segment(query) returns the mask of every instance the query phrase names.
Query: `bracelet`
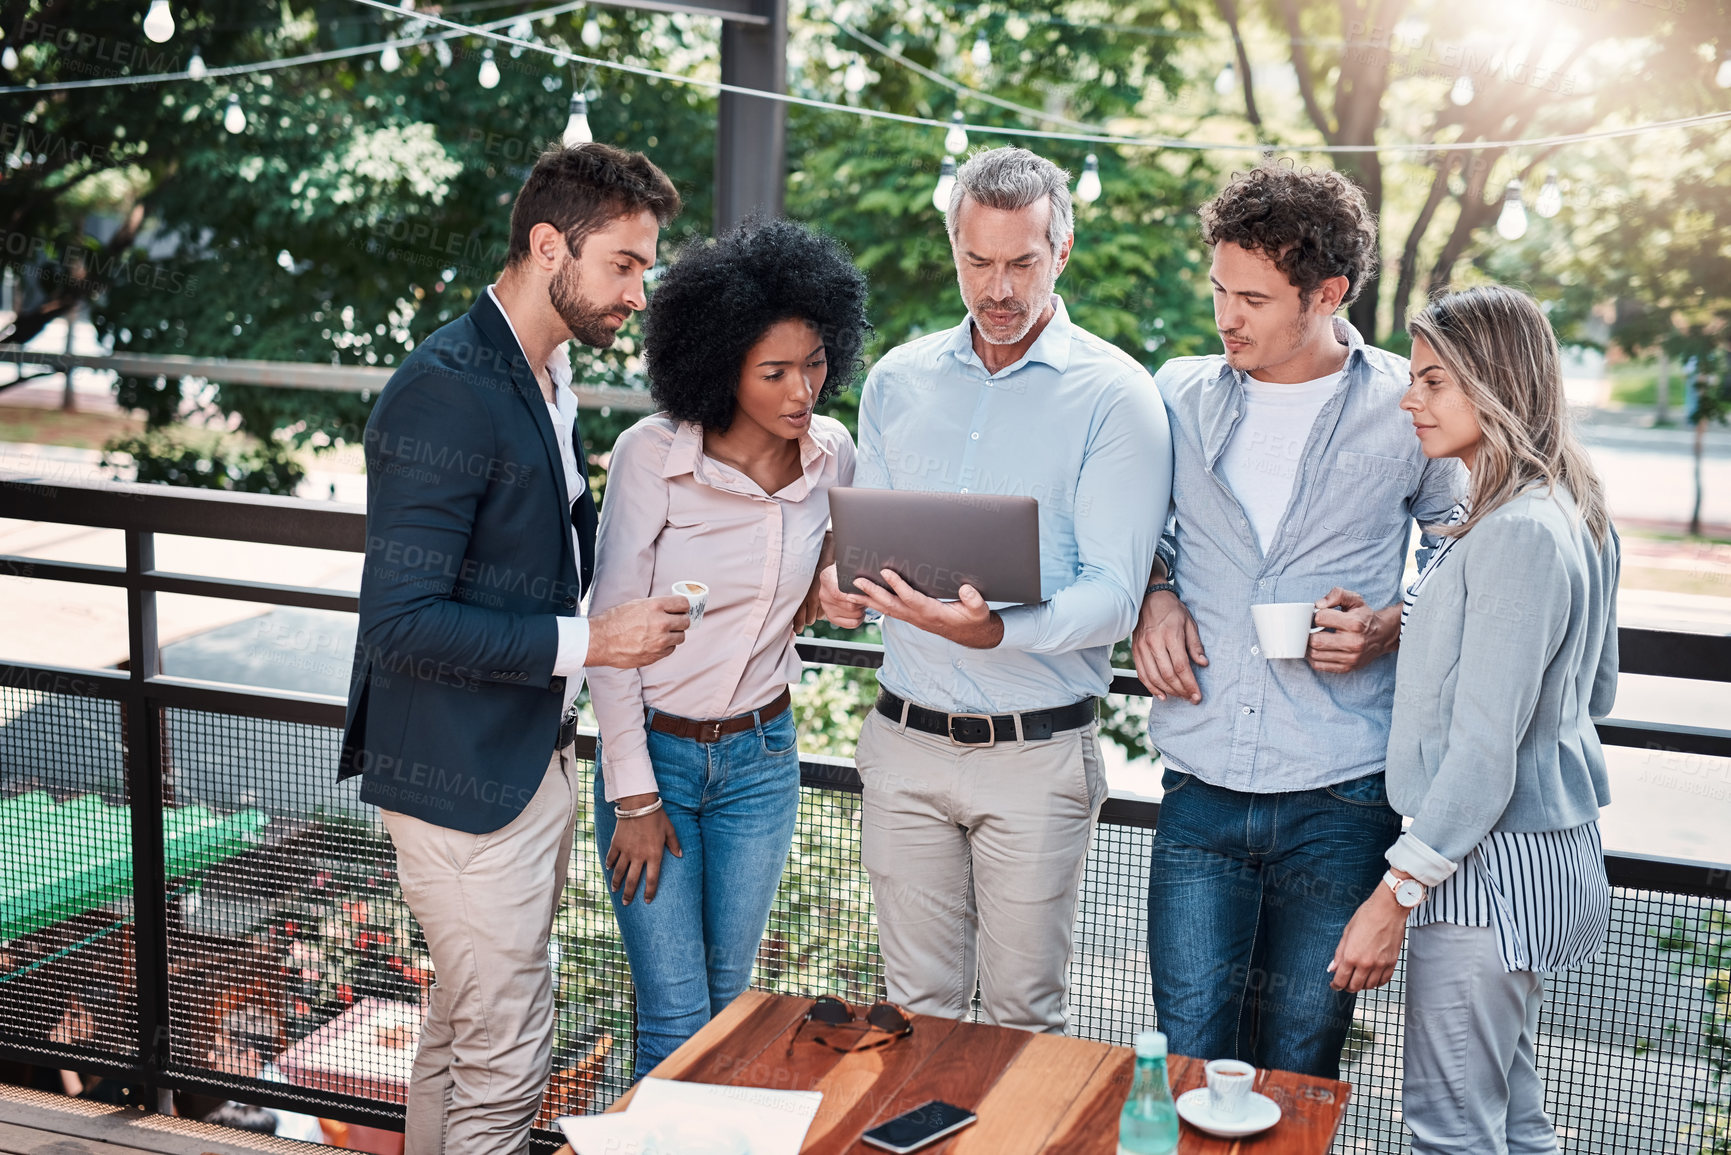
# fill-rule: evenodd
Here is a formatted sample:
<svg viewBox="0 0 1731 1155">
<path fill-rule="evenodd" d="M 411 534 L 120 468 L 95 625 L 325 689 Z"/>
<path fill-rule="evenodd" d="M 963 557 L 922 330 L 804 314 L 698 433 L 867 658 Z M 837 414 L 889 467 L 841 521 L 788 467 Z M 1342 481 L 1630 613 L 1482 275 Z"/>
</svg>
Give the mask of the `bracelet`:
<svg viewBox="0 0 1731 1155">
<path fill-rule="evenodd" d="M 1144 597 L 1159 592 L 1170 592 L 1181 598 L 1177 585 L 1172 581 L 1168 580 L 1163 582 L 1150 584 L 1145 588 Z"/>
<path fill-rule="evenodd" d="M 642 807 L 629 810 L 624 809 L 615 804 L 614 809 L 616 819 L 628 819 L 644 817 L 663 808 L 663 800 L 658 796 L 655 801 Z"/>
</svg>

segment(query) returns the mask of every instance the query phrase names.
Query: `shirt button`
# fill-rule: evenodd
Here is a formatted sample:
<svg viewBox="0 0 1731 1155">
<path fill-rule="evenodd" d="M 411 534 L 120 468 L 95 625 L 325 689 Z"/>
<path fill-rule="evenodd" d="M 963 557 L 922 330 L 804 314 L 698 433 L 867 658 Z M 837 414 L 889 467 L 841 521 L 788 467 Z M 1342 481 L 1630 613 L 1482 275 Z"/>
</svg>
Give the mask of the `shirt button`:
<svg viewBox="0 0 1731 1155">
<path fill-rule="evenodd" d="M 1263 587 L 1267 584 L 1265 579 L 1259 579 L 1257 583 L 1258 587 Z"/>
<path fill-rule="evenodd" d="M 966 487 L 962 487 L 959 492 L 963 494 L 967 494 L 970 490 Z"/>
<path fill-rule="evenodd" d="M 1242 527 L 1247 525 L 1247 520 L 1242 518 L 1241 518 L 1239 523 Z"/>
<path fill-rule="evenodd" d="M 1249 715 L 1253 713 L 1252 707 L 1245 706 L 1241 708 L 1244 715 Z"/>
<path fill-rule="evenodd" d="M 960 669 L 964 667 L 964 660 L 960 659 L 955 659 L 953 664 L 956 668 Z"/>
<path fill-rule="evenodd" d="M 979 432 L 974 432 L 970 434 L 971 439 L 977 441 L 979 438 Z"/>
<path fill-rule="evenodd" d="M 1255 656 L 1260 654 L 1259 646 L 1252 645 L 1250 653 L 1251 652 L 1253 656 Z"/>
</svg>

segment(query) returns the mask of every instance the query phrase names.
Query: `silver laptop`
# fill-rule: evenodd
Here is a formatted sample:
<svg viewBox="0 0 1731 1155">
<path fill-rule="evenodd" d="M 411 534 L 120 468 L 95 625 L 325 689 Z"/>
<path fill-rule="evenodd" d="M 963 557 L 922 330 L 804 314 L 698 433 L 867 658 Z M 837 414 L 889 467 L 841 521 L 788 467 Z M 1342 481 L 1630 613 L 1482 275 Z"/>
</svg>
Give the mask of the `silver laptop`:
<svg viewBox="0 0 1731 1155">
<path fill-rule="evenodd" d="M 838 583 L 843 592 L 855 592 L 852 579 L 858 574 L 883 585 L 879 570 L 891 569 L 921 593 L 940 599 L 956 600 L 961 584 L 973 585 L 987 601 L 1009 603 L 1041 602 L 1038 502 L 1031 497 L 846 488 L 829 489 Z"/>
</svg>

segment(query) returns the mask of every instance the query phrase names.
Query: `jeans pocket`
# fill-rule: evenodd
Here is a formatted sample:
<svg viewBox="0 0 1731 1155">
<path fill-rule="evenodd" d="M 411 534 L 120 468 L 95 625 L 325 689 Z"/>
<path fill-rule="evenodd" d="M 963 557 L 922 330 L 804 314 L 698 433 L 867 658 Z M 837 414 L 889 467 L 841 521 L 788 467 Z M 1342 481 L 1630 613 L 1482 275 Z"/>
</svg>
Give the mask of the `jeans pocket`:
<svg viewBox="0 0 1731 1155">
<path fill-rule="evenodd" d="M 1193 781 L 1193 776 L 1187 773 L 1168 768 L 1163 771 L 1161 783 L 1164 796 L 1170 796 L 1180 790 Z"/>
<path fill-rule="evenodd" d="M 1379 808 L 1388 808 L 1388 801 L 1384 774 L 1380 772 L 1333 785 L 1325 788 L 1327 794 L 1338 801 L 1357 806 Z"/>
<path fill-rule="evenodd" d="M 791 707 L 778 717 L 768 722 L 760 722 L 758 728 L 760 737 L 765 754 L 773 756 L 784 755 L 795 750 L 798 744 L 798 729 L 794 719 L 794 712 Z"/>
</svg>

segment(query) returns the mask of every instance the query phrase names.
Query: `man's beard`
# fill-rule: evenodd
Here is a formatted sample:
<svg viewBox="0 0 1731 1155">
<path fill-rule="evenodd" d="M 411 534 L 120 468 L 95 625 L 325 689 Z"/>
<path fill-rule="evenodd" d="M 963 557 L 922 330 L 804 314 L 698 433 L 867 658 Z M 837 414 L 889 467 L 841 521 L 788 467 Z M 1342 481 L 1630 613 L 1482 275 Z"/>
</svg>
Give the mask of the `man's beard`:
<svg viewBox="0 0 1731 1155">
<path fill-rule="evenodd" d="M 975 323 L 975 329 L 987 344 L 1004 346 L 1015 345 L 1025 338 L 1041 314 L 1055 284 L 1055 276 L 1053 281 L 1033 295 L 1031 301 L 1017 298 L 1011 298 L 1000 301 L 984 297 L 971 301 L 967 299 L 964 286 L 964 302 Z M 1009 336 L 1000 337 L 989 334 L 979 315 L 994 308 L 1005 308 L 1014 309 L 1022 315 Z"/>
<path fill-rule="evenodd" d="M 629 318 L 629 311 L 595 305 L 582 294 L 580 280 L 573 261 L 550 281 L 548 290 L 550 302 L 575 339 L 583 345 L 603 349 L 609 348 L 616 342 L 616 330 L 605 322 L 614 317 Z"/>
</svg>

